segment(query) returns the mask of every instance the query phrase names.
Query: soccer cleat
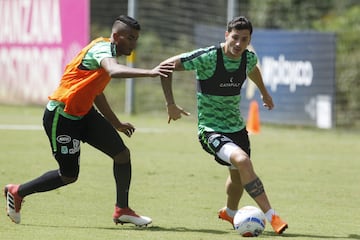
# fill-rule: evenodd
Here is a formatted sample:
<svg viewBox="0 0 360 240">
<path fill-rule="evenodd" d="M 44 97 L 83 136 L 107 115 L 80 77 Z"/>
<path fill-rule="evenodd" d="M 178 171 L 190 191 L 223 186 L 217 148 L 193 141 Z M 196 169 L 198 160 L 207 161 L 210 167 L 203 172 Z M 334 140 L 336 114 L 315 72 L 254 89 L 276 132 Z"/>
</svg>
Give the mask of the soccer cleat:
<svg viewBox="0 0 360 240">
<path fill-rule="evenodd" d="M 218 217 L 223 220 L 228 221 L 233 227 L 233 217 L 229 216 L 226 211 L 226 207 L 224 207 L 218 211 Z"/>
<path fill-rule="evenodd" d="M 6 185 L 4 189 L 4 193 L 6 200 L 6 206 L 7 214 L 12 221 L 17 224 L 19 224 L 21 220 L 20 211 L 23 198 L 18 195 L 18 191 L 19 185 L 9 184 L 7 185 Z"/>
<path fill-rule="evenodd" d="M 148 217 L 144 216 L 140 216 L 135 213 L 131 208 L 120 208 L 116 206 L 115 207 L 115 211 L 113 215 L 113 220 L 115 223 L 116 224 L 122 224 L 131 223 L 137 226 L 146 226 L 151 223 L 152 223 L 152 219 Z"/>
<path fill-rule="evenodd" d="M 288 224 L 281 219 L 278 215 L 273 215 L 272 218 L 271 223 L 272 227 L 277 234 L 281 234 L 288 228 Z"/>
</svg>

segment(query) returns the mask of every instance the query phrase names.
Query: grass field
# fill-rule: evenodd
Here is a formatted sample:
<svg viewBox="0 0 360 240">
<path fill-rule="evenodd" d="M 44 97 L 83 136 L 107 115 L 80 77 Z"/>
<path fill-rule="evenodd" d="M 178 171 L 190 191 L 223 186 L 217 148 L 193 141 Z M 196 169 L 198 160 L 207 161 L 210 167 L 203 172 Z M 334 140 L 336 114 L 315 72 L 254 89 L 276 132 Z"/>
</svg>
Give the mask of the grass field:
<svg viewBox="0 0 360 240">
<path fill-rule="evenodd" d="M 165 112 L 159 115 L 135 116 L 119 116 L 133 123 L 138 128 L 133 138 L 125 140 L 132 152 L 133 175 L 130 199 L 131 206 L 139 213 L 153 218 L 153 224 L 147 228 L 139 228 L 127 225 L 114 225 L 111 218 L 115 199 L 111 160 L 101 153 L 84 144 L 82 145 L 81 170 L 78 182 L 69 186 L 46 193 L 32 195 L 27 197 L 22 209 L 22 223 L 18 225 L 14 224 L 6 217 L 4 197 L 0 199 L 3 212 L 0 216 L 0 239 L 61 240 L 125 239 L 138 240 L 228 240 L 240 238 L 228 223 L 218 219 L 216 213 L 225 203 L 224 183 L 227 175 L 227 169 L 216 164 L 209 155 L 202 151 L 196 136 L 195 115 L 167 125 Z M 274 235 L 269 223 L 264 233 L 258 239 L 360 239 L 360 133 L 341 130 L 322 130 L 307 128 L 268 126 L 262 125 L 260 134 L 251 136 L 252 146 L 252 158 L 256 171 L 263 181 L 273 206 L 289 224 L 289 228 L 283 236 Z M 21 183 L 38 176 L 46 171 L 58 167 L 52 158 L 47 138 L 41 128 L 42 108 L 0 106 L 0 183 L 1 187 L 8 183 Z M 246 194 L 242 200 L 241 205 L 255 205 Z"/>
</svg>

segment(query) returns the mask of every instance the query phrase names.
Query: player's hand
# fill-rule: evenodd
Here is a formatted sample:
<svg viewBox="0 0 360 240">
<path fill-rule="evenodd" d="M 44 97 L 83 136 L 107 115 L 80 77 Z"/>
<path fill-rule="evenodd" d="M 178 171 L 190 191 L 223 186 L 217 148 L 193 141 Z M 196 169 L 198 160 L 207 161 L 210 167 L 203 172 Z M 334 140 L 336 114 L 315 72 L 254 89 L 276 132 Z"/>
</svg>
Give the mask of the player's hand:
<svg viewBox="0 0 360 240">
<path fill-rule="evenodd" d="M 263 102 L 263 106 L 267 108 L 268 110 L 272 110 L 274 108 L 274 104 L 271 96 L 269 95 L 263 95 L 262 98 Z"/>
<path fill-rule="evenodd" d="M 127 137 L 131 137 L 134 132 L 135 132 L 135 128 L 132 124 L 128 123 L 121 123 L 116 129 L 121 132 L 125 134 Z"/>
<path fill-rule="evenodd" d="M 168 124 L 173 120 L 175 121 L 181 118 L 183 116 L 181 115 L 189 116 L 190 114 L 190 113 L 183 110 L 182 108 L 175 104 L 169 104 L 168 106 L 167 104 L 168 120 Z"/>
<path fill-rule="evenodd" d="M 173 62 L 169 63 L 162 63 L 157 66 L 151 70 L 150 75 L 153 77 L 161 76 L 164 77 L 168 77 L 168 75 L 172 73 L 175 67 L 175 63 Z"/>
</svg>

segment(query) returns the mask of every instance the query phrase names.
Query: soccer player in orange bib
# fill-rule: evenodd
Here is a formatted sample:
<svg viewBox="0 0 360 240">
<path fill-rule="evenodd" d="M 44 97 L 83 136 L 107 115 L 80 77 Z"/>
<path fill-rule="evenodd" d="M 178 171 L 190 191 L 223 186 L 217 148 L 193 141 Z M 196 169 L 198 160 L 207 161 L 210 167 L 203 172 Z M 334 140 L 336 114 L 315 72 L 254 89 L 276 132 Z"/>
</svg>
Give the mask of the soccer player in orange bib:
<svg viewBox="0 0 360 240">
<path fill-rule="evenodd" d="M 80 143 L 85 142 L 104 153 L 113 159 L 113 170 L 116 186 L 116 202 L 113 217 L 114 223 L 130 223 L 140 226 L 145 226 L 152 222 L 151 218 L 138 215 L 129 207 L 128 198 L 131 179 L 131 167 L 130 152 L 124 143 L 118 132 L 124 133 L 129 138 L 136 130 L 132 124 L 120 121 L 111 108 L 104 95 L 103 91 L 112 78 L 129 78 L 167 76 L 174 68 L 173 64 L 161 64 L 152 69 L 146 69 L 134 68 L 119 64 L 116 58 L 123 55 L 130 55 L 135 48 L 139 37 L 140 25 L 135 19 L 122 15 L 113 22 L 111 38 L 97 38 L 84 48 L 66 67 L 58 88 L 51 94 L 43 116 L 43 125 L 50 142 L 53 155 L 59 165 L 59 169 L 49 171 L 37 178 L 22 184 L 7 184 L 4 189 L 6 201 L 7 214 L 13 222 L 20 223 L 20 211 L 23 199 L 30 194 L 49 191 L 73 183 L 77 180 L 79 173 Z"/>
</svg>

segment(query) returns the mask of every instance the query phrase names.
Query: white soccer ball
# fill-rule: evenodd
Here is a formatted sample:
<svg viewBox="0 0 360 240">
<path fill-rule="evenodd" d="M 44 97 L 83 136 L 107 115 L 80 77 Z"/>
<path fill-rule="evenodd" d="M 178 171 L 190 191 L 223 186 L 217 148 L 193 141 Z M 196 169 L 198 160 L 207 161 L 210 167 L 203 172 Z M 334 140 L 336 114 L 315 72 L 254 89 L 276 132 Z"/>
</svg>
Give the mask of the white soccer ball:
<svg viewBox="0 0 360 240">
<path fill-rule="evenodd" d="M 245 237 L 255 237 L 259 236 L 263 232 L 265 228 L 266 220 L 264 213 L 258 208 L 253 206 L 245 206 L 238 210 L 235 215 L 234 218 L 233 222 L 235 230 L 242 236 Z"/>
</svg>

